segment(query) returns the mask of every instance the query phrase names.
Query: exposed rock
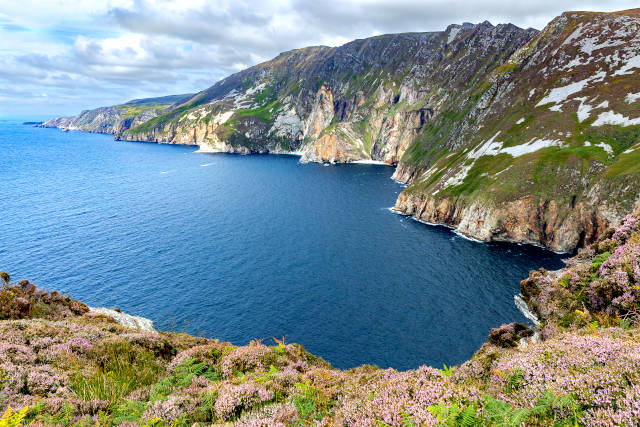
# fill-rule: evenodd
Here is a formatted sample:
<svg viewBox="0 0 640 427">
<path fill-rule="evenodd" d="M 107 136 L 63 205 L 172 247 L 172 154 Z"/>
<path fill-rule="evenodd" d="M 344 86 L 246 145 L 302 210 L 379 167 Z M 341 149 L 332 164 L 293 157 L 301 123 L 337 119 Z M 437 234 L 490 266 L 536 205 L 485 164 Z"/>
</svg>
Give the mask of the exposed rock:
<svg viewBox="0 0 640 427">
<path fill-rule="evenodd" d="M 525 324 L 515 322 L 509 324 L 503 325 L 497 328 L 493 328 L 488 335 L 488 342 L 499 347 L 506 348 L 517 347 L 521 340 L 530 337 L 534 335 L 534 331 Z"/>
<path fill-rule="evenodd" d="M 89 311 L 107 316 L 113 318 L 118 323 L 125 326 L 145 332 L 157 332 L 153 326 L 153 321 L 143 317 L 130 315 L 117 310 L 109 309 L 101 307 L 97 308 L 93 307 L 89 307 Z"/>
</svg>

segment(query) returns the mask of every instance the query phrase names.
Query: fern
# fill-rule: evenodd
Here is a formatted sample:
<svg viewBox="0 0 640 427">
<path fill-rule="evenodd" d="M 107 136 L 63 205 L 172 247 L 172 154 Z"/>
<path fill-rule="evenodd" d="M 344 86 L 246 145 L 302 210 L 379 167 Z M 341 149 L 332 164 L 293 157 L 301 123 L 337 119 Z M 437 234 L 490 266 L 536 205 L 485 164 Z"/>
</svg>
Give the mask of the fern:
<svg viewBox="0 0 640 427">
<path fill-rule="evenodd" d="M 25 418 L 30 407 L 25 407 L 16 412 L 12 408 L 10 404 L 5 411 L 0 419 L 0 427 L 15 427 L 20 426 L 22 422 Z"/>
<path fill-rule="evenodd" d="M 453 367 L 451 366 L 447 366 L 445 363 L 443 366 L 443 376 L 448 377 L 449 375 L 450 377 L 453 372 Z"/>
<path fill-rule="evenodd" d="M 486 396 L 484 402 L 485 416 L 485 420 L 489 425 L 505 427 L 519 427 L 530 417 L 530 409 L 517 409 L 508 403 L 503 401 L 500 401 L 490 396 Z"/>
<path fill-rule="evenodd" d="M 449 406 L 439 403 L 441 404 L 429 406 L 428 411 L 435 415 L 438 421 L 438 425 L 443 426 L 452 427 L 456 426 L 467 427 L 475 426 L 481 424 L 481 419 L 476 415 L 477 409 L 475 406 L 462 407 L 455 403 Z"/>
</svg>

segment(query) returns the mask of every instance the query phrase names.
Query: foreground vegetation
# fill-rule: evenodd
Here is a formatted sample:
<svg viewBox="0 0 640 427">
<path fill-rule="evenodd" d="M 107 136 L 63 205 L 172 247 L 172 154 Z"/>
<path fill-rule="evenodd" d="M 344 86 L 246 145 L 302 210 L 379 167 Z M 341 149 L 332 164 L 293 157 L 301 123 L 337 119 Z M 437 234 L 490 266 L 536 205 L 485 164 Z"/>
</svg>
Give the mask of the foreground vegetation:
<svg viewBox="0 0 640 427">
<path fill-rule="evenodd" d="M 630 214 L 619 228 L 610 231 L 605 238 L 580 252 L 562 272 L 534 271 L 522 284 L 522 293 L 542 322 L 538 330 L 544 341 L 537 342 L 530 328 L 515 323 L 491 330 L 488 341 L 469 362 L 441 370 L 429 367 L 404 372 L 367 366 L 338 371 L 300 346 L 276 339 L 271 346 L 257 340 L 242 347 L 185 334 L 142 332 L 126 328 L 110 318 L 90 312 L 87 306 L 55 292 L 46 293 L 25 280 L 16 283 L 4 272 L 0 276 L 4 284 L 0 292 L 0 404 L 1 426 L 25 424 L 68 425 L 189 425 L 221 424 L 252 425 L 363 425 L 367 426 L 460 425 L 638 425 L 640 418 L 640 334 L 637 325 L 640 300 L 640 219 Z"/>
</svg>

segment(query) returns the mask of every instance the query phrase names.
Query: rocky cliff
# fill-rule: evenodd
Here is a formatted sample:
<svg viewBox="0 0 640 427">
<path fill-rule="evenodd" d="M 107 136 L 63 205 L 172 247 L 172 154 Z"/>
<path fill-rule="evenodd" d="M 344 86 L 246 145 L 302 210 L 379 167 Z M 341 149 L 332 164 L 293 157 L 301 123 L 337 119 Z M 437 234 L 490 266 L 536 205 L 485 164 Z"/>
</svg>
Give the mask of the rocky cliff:
<svg viewBox="0 0 640 427">
<path fill-rule="evenodd" d="M 117 139 L 200 145 L 201 151 L 250 153 L 283 152 L 299 152 L 305 161 L 348 162 L 358 160 L 376 160 L 396 165 L 407 148 L 439 109 L 440 104 L 484 79 L 538 33 L 535 29 L 524 30 L 512 25 L 493 25 L 485 23 L 452 25 L 442 32 L 385 35 L 351 42 L 339 47 L 312 47 L 286 52 L 271 60 L 230 76 L 183 102 L 171 106 L 164 111 L 156 109 L 144 116 L 134 115 L 130 122 L 117 121 L 112 107 L 85 112 L 76 118 L 51 120 L 45 125 L 70 127 L 93 131 L 94 127 L 83 116 L 112 116 L 113 125 L 100 127 L 114 133 Z"/>
<path fill-rule="evenodd" d="M 176 103 L 180 103 L 192 97 L 191 93 L 184 95 L 175 95 L 163 97 L 133 100 L 124 104 L 84 111 L 76 116 L 50 119 L 36 126 L 48 128 L 59 128 L 66 131 L 77 130 L 87 132 L 116 134 L 130 127 L 139 125 L 161 114 L 172 107 Z"/>
<path fill-rule="evenodd" d="M 208 89 L 170 104 L 131 113 L 124 121 L 118 106 L 88 111 L 76 117 L 49 121 L 46 126 L 113 132 L 117 139 L 198 145 L 204 152 L 259 153 L 298 153 L 303 161 L 334 162 L 373 160 L 398 165 L 394 178 L 409 185 L 399 197 L 394 209 L 424 221 L 445 224 L 477 239 L 515 241 L 541 245 L 566 252 L 595 240 L 608 226 L 616 224 L 640 199 L 639 161 L 640 157 L 640 67 L 640 20 L 638 9 L 613 13 L 567 12 L 553 20 L 542 32 L 509 25 L 474 24 L 452 25 L 442 32 L 385 35 L 351 42 L 339 47 L 311 47 L 283 53 L 274 59 L 229 76 Z"/>
<path fill-rule="evenodd" d="M 640 88 L 640 19 L 637 10 L 614 13 L 568 12 L 555 19 L 536 37 L 491 74 L 479 89 L 476 101 L 447 104 L 404 155 L 395 173 L 396 179 L 410 184 L 398 199 L 395 209 L 425 221 L 450 225 L 462 233 L 484 240 L 504 240 L 540 244 L 559 251 L 568 251 L 596 240 L 609 225 L 617 225 L 625 212 L 634 209 L 640 198 L 640 102 L 640 94 L 633 92 Z"/>
</svg>

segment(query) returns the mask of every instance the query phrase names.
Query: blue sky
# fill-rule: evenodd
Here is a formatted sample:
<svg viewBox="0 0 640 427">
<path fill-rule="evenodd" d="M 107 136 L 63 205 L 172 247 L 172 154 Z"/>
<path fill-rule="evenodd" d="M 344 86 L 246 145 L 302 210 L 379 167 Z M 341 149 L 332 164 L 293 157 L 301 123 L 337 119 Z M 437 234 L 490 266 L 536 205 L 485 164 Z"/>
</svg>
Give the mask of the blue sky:
<svg viewBox="0 0 640 427">
<path fill-rule="evenodd" d="M 203 0 L 110 0 L 98 1 L 76 0 L 10 0 L 0 3 L 0 116 L 54 116 L 75 114 L 84 109 L 120 103 L 136 98 L 195 92 L 206 88 L 224 76 L 273 57 L 283 51 L 310 45 L 339 45 L 353 39 L 393 32 L 442 30 L 452 23 L 490 21 L 494 24 L 510 22 L 522 27 L 541 28 L 554 17 L 566 10 L 620 10 L 639 6 L 636 1 L 619 0 L 601 1 L 557 1 L 543 0 L 532 2 L 497 0 L 473 1 L 451 0 L 325 0 L 321 2 L 301 0 L 268 0 L 264 1 L 228 0 L 207 1 Z"/>
</svg>

